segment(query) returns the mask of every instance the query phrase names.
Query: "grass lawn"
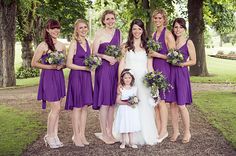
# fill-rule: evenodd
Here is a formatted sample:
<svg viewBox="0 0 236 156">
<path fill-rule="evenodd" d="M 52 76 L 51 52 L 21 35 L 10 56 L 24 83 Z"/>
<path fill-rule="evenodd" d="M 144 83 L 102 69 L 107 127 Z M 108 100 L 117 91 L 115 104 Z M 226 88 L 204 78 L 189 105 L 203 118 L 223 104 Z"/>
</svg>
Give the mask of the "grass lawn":
<svg viewBox="0 0 236 156">
<path fill-rule="evenodd" d="M 236 60 L 230 60 L 215 58 L 207 56 L 207 64 L 208 72 L 213 76 L 207 77 L 200 77 L 192 76 L 191 78 L 191 82 L 209 83 L 232 83 L 236 84 L 236 69 L 235 71 L 236 64 Z"/>
<path fill-rule="evenodd" d="M 199 93 L 194 93 L 194 102 L 197 106 L 205 115 L 205 116 L 212 125 L 221 131 L 226 139 L 236 148 L 236 119 L 236 92 L 232 93 L 233 92 L 203 92 Z"/>
<path fill-rule="evenodd" d="M 42 132 L 43 127 L 37 119 L 37 117 L 34 113 L 28 112 L 24 112 L 17 110 L 13 108 L 7 107 L 3 105 L 0 105 L 0 155 L 18 155 L 22 154 L 23 150 L 26 149 L 27 145 L 31 144 L 32 142 L 36 140 L 41 130 Z"/>
</svg>

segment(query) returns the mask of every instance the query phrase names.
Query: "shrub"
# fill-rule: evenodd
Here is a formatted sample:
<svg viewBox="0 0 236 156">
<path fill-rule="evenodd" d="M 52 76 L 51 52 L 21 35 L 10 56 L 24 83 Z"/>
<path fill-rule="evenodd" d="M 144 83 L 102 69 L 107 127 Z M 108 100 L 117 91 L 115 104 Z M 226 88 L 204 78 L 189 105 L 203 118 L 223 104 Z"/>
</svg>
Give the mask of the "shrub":
<svg viewBox="0 0 236 156">
<path fill-rule="evenodd" d="M 29 78 L 34 77 L 38 77 L 40 73 L 39 69 L 33 68 L 25 68 L 21 66 L 17 71 L 16 74 L 16 78 L 19 79 Z"/>
<path fill-rule="evenodd" d="M 236 54 L 234 51 L 232 51 L 228 54 L 231 55 L 232 55 Z"/>
<path fill-rule="evenodd" d="M 225 53 L 221 50 L 220 49 L 217 53 L 217 55 L 223 55 Z"/>
</svg>

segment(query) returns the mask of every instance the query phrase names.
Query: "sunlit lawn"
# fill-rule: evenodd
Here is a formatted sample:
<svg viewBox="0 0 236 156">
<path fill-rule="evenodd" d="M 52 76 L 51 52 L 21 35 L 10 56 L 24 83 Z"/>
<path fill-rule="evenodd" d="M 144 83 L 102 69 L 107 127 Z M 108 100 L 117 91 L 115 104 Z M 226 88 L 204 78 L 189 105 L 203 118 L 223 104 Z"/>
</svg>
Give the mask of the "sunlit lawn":
<svg viewBox="0 0 236 156">
<path fill-rule="evenodd" d="M 191 81 L 193 82 L 210 83 L 236 83 L 236 60 L 230 60 L 215 58 L 207 56 L 207 62 L 208 72 L 212 75 L 209 77 L 191 77 Z"/>
<path fill-rule="evenodd" d="M 204 113 L 204 117 L 206 117 L 209 122 L 215 127 L 221 131 L 224 136 L 234 147 L 236 150 L 236 98 L 236 92 L 203 92 L 199 93 L 194 93 L 194 104 L 196 104 L 199 109 Z"/>
</svg>

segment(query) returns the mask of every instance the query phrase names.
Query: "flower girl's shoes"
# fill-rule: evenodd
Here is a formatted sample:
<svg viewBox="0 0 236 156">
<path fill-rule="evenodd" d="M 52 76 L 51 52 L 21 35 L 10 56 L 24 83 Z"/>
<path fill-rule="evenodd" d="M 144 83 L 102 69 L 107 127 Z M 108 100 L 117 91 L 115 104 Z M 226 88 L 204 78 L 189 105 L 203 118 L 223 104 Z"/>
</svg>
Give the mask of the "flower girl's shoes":
<svg viewBox="0 0 236 156">
<path fill-rule="evenodd" d="M 53 149 L 58 148 L 59 148 L 59 146 L 56 141 L 54 137 L 48 137 L 46 134 L 44 137 L 45 146 L 49 145 L 49 147 Z"/>
<path fill-rule="evenodd" d="M 164 139 L 168 137 L 168 133 L 166 133 L 162 138 L 158 138 L 157 141 L 159 143 L 161 143 Z"/>
<path fill-rule="evenodd" d="M 120 146 L 121 149 L 124 149 L 125 148 L 125 144 L 122 143 Z"/>
<path fill-rule="evenodd" d="M 130 144 L 129 147 L 136 149 L 138 148 L 138 146 L 134 144 Z"/>
</svg>

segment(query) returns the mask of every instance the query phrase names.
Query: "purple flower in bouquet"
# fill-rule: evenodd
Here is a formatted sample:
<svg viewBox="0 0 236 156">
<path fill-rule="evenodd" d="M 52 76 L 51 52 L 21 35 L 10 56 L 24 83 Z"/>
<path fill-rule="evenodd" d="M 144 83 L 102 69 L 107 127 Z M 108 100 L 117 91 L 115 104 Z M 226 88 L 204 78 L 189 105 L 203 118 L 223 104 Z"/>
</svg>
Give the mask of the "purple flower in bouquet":
<svg viewBox="0 0 236 156">
<path fill-rule="evenodd" d="M 161 43 L 157 41 L 157 42 L 151 39 L 147 41 L 148 52 L 150 53 L 160 51 L 162 48 L 162 44 Z"/>
<path fill-rule="evenodd" d="M 120 47 L 119 47 L 115 45 L 111 45 L 107 46 L 107 47 L 105 51 L 105 54 L 109 56 L 111 56 L 117 59 L 120 59 L 122 55 Z"/>
<path fill-rule="evenodd" d="M 173 65 L 179 65 L 179 64 L 184 62 L 184 58 L 180 50 L 171 49 L 168 51 L 167 58 L 167 62 L 168 62 Z"/>
<path fill-rule="evenodd" d="M 56 65 L 61 65 L 65 64 L 65 58 L 66 60 L 65 54 L 61 51 L 56 51 L 48 53 L 48 55 L 46 59 L 45 58 L 45 62 L 48 62 L 46 63 L 53 65 L 51 64 Z"/>
<path fill-rule="evenodd" d="M 92 70 L 94 70 L 99 66 L 102 64 L 101 58 L 98 57 L 93 55 L 89 55 L 91 56 L 86 57 L 84 61 L 86 67 Z"/>
</svg>

